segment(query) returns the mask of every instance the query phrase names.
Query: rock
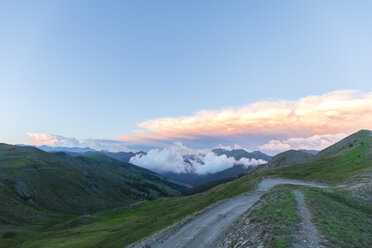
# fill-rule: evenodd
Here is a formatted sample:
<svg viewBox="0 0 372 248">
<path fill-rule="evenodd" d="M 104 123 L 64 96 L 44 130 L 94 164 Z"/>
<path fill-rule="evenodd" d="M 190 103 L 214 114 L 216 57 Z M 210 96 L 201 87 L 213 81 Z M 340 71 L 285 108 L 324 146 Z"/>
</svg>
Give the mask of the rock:
<svg viewBox="0 0 372 248">
<path fill-rule="evenodd" d="M 32 190 L 25 182 L 21 181 L 17 181 L 15 185 L 15 188 L 17 192 L 23 199 L 27 200 L 31 199 L 32 195 Z"/>
</svg>

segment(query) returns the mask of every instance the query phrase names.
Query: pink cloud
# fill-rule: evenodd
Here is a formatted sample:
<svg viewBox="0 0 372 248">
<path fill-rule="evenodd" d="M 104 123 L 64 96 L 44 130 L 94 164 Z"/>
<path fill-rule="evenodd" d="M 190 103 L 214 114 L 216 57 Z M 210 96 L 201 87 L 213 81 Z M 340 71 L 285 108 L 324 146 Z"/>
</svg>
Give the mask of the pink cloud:
<svg viewBox="0 0 372 248">
<path fill-rule="evenodd" d="M 139 143 L 184 139 L 189 140 L 197 140 L 207 136 L 216 136 L 221 137 L 225 136 L 254 134 L 255 135 L 280 135 L 288 137 L 307 137 L 313 135 L 322 134 L 350 133 L 360 129 L 372 127 L 372 92 L 367 93 L 363 93 L 353 90 L 344 90 L 332 92 L 327 94 L 310 96 L 293 101 L 286 100 L 266 101 L 257 102 L 241 108 L 210 111 L 205 110 L 198 112 L 191 116 L 161 118 L 147 121 L 139 124 L 142 129 L 134 132 L 134 134 L 124 134 L 120 136 L 120 140 L 128 142 Z"/>
<path fill-rule="evenodd" d="M 327 141 L 326 137 L 341 134 L 346 135 L 361 129 L 372 129 L 372 92 L 364 93 L 353 90 L 343 90 L 321 95 L 310 96 L 294 100 L 283 100 L 261 101 L 239 108 L 233 108 L 210 111 L 204 110 L 189 116 L 162 118 L 147 121 L 139 124 L 142 129 L 130 134 L 123 134 L 116 140 L 98 140 L 88 139 L 80 140 L 51 134 L 35 133 L 28 134 L 35 139 L 30 143 L 34 145 L 69 146 L 89 146 L 93 148 L 118 151 L 127 149 L 126 146 L 141 144 L 162 146 L 177 141 L 182 141 L 186 144 L 216 138 L 216 142 L 227 142 L 231 145 L 235 142 L 248 141 L 255 146 L 259 143 L 268 142 L 259 148 L 268 151 L 281 151 L 291 149 L 314 149 L 319 150 L 334 140 Z M 316 143 L 321 141 L 324 143 Z"/>
<path fill-rule="evenodd" d="M 101 150 L 105 150 L 113 152 L 127 151 L 131 150 L 126 147 L 126 146 L 123 142 L 115 140 L 103 139 L 80 139 L 51 134 L 41 133 L 28 133 L 28 135 L 34 139 L 29 143 L 32 145 L 39 146 L 44 145 L 56 147 L 80 147 L 82 148 L 89 147 L 93 149 L 101 151 Z"/>
<path fill-rule="evenodd" d="M 38 146 L 43 145 L 53 146 L 57 143 L 58 143 L 60 139 L 56 135 L 41 133 L 27 133 L 27 135 L 34 139 L 29 143 L 32 145 Z"/>
<path fill-rule="evenodd" d="M 291 138 L 284 140 L 271 140 L 267 143 L 259 147 L 260 150 L 266 152 L 270 153 L 275 152 L 280 152 L 292 149 L 321 150 L 333 144 L 346 137 L 347 135 L 343 133 L 338 134 L 315 135 L 310 137 L 304 138 Z"/>
</svg>

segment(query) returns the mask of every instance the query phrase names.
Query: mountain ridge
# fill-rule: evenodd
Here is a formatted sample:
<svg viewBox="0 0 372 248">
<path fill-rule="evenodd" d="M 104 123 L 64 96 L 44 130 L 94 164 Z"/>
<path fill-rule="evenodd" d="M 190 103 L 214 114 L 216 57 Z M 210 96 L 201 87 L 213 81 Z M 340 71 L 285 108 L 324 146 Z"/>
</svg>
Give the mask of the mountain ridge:
<svg viewBox="0 0 372 248">
<path fill-rule="evenodd" d="M 211 151 L 218 156 L 222 156 L 224 155 L 229 158 L 234 158 L 237 162 L 231 167 L 224 170 L 218 172 L 205 174 L 201 175 L 194 173 L 180 173 L 166 172 L 160 173 L 165 177 L 174 181 L 188 185 L 192 187 L 196 187 L 213 182 L 214 181 L 226 179 L 231 179 L 239 176 L 253 169 L 256 166 L 246 166 L 238 162 L 241 158 L 269 161 L 273 158 L 272 157 L 261 152 L 260 151 L 248 152 L 246 150 L 240 149 L 227 150 L 222 148 L 216 148 Z M 191 161 L 196 160 L 195 156 L 184 156 L 184 161 L 192 165 Z"/>
<path fill-rule="evenodd" d="M 243 149 L 238 149 L 228 150 L 221 148 L 216 148 L 211 151 L 214 152 L 217 156 L 225 155 L 228 157 L 232 157 L 236 160 L 240 160 L 242 158 L 246 158 L 251 159 L 253 158 L 258 160 L 259 159 L 265 160 L 266 161 L 270 161 L 272 158 L 272 156 L 270 156 L 262 152 L 258 151 L 249 152 Z"/>
<path fill-rule="evenodd" d="M 318 229 L 328 231 L 326 238 L 330 241 L 337 236 L 340 240 L 354 244 L 359 242 L 358 230 L 371 230 L 366 226 L 360 227 L 358 222 L 352 229 L 338 228 L 343 224 L 349 224 L 352 216 L 362 220 L 371 217 L 369 201 L 357 200 L 350 196 L 347 190 L 355 190 L 348 186 L 359 187 L 361 178 L 368 178 L 368 184 L 372 175 L 372 135 L 364 133 L 354 145 L 335 157 L 330 157 L 319 159 L 311 159 L 305 163 L 288 165 L 279 163 L 279 166 L 257 173 L 246 174 L 234 180 L 228 181 L 211 188 L 206 187 L 206 191 L 187 196 L 163 198 L 153 201 L 147 201 L 127 207 L 106 211 L 92 215 L 93 217 L 87 220 L 84 216 L 58 222 L 58 225 L 38 230 L 35 234 L 28 231 L 32 227 L 22 227 L 24 231 L 20 234 L 15 232 L 11 228 L 5 235 L 14 237 L 4 241 L 0 239 L 0 244 L 5 244 L 5 247 L 68 247 L 72 245 L 84 247 L 105 247 L 109 248 L 126 246 L 144 237 L 152 234 L 177 223 L 198 218 L 200 212 L 207 211 L 213 211 L 214 207 L 235 196 L 241 195 L 247 196 L 257 189 L 263 179 L 276 177 L 310 181 L 316 181 L 328 184 L 330 188 L 320 191 L 309 190 L 308 186 L 304 190 L 312 196 L 311 201 L 315 203 L 308 207 L 321 207 L 322 215 L 316 218 L 327 217 L 326 219 L 320 219 L 318 224 L 326 228 Z M 295 212 L 288 212 L 288 203 L 277 206 L 271 201 L 263 201 L 264 205 L 269 203 L 267 210 L 270 212 L 257 212 L 256 219 L 262 217 L 267 218 L 267 213 L 278 217 L 277 221 L 282 221 L 281 212 L 286 211 L 294 217 L 290 220 L 300 225 L 301 223 L 296 222 Z M 293 189 L 291 187 L 278 188 L 273 194 Z M 369 243 L 371 237 L 368 232 L 364 237 Z M 331 220 L 334 226 L 329 226 L 325 220 Z M 282 226 L 272 226 L 280 231 Z M 344 210 L 351 210 L 355 211 L 350 214 Z M 265 237 L 259 236 L 260 241 L 264 241 Z M 347 218 L 339 218 L 347 213 Z M 262 227 L 266 233 L 266 225 Z M 343 238 L 352 234 L 351 238 Z M 356 247 L 367 247 L 363 246 L 352 245 Z M 331 219 L 327 218 L 332 215 Z"/>
<path fill-rule="evenodd" d="M 187 187 L 169 181 L 162 176 L 148 170 L 128 163 L 124 163 L 100 154 L 89 157 L 81 156 L 73 157 L 64 152 L 48 153 L 34 147 L 21 147 L 4 144 L 0 144 L 0 196 L 2 204 L 0 215 L 7 217 L 8 222 L 34 222 L 37 217 L 33 218 L 34 214 L 28 215 L 19 210 L 23 208 L 30 210 L 41 218 L 44 212 L 58 212 L 74 214 L 92 213 L 133 203 L 137 201 L 155 199 L 160 197 L 180 195 Z"/>
<path fill-rule="evenodd" d="M 287 166 L 295 164 L 300 164 L 309 161 L 314 158 L 314 155 L 310 153 L 304 151 L 296 150 L 291 149 L 291 150 L 286 151 L 278 154 L 273 157 L 272 158 L 269 162 L 265 164 L 259 165 L 251 171 L 253 172 L 251 173 L 258 173 L 270 169 Z"/>
</svg>

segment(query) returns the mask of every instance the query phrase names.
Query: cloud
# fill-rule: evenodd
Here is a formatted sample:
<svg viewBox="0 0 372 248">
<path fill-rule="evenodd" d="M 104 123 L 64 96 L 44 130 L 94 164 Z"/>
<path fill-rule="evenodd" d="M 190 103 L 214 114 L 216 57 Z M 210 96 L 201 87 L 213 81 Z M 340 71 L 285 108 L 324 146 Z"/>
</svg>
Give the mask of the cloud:
<svg viewBox="0 0 372 248">
<path fill-rule="evenodd" d="M 225 155 L 218 156 L 216 155 L 212 152 L 208 152 L 201 157 L 201 162 L 202 160 L 203 164 L 199 163 L 194 163 L 195 166 L 196 164 L 196 173 L 198 174 L 202 174 L 215 173 L 232 167 L 236 163 L 235 162 L 234 158 L 229 158 Z"/>
<path fill-rule="evenodd" d="M 130 162 L 150 170 L 164 172 L 171 171 L 177 173 L 187 173 L 188 169 L 187 165 L 185 165 L 183 156 L 193 152 L 190 149 L 178 142 L 173 144 L 175 145 L 162 149 L 150 149 L 145 156 L 139 155 L 131 158 Z"/>
<path fill-rule="evenodd" d="M 234 149 L 230 146 L 225 146 L 221 144 L 219 144 L 212 149 L 223 149 L 228 151 L 232 151 Z"/>
<path fill-rule="evenodd" d="M 242 158 L 237 161 L 233 157 L 228 158 L 226 155 L 218 156 L 210 150 L 193 150 L 179 142 L 177 142 L 172 145 L 162 149 L 152 149 L 145 155 L 138 155 L 131 158 L 130 162 L 132 163 L 151 170 L 162 173 L 166 172 L 183 173 L 195 173 L 201 175 L 211 173 L 215 173 L 232 167 L 236 164 L 240 164 L 247 167 L 265 163 L 267 162 L 263 160 L 259 160 Z"/>
<path fill-rule="evenodd" d="M 343 133 L 338 133 L 340 134 L 336 134 L 316 135 L 305 138 L 291 138 L 284 140 L 271 140 L 265 144 L 260 146 L 259 149 L 266 152 L 280 152 L 288 150 L 293 149 L 321 150 L 333 144 L 346 137 L 347 135 Z"/>
<path fill-rule="evenodd" d="M 237 150 L 244 150 L 248 152 L 251 152 L 251 150 L 245 148 L 237 144 L 233 144 L 235 145 L 233 147 L 229 146 L 225 146 L 221 144 L 218 144 L 218 145 L 212 148 L 213 149 L 223 149 L 228 151 Z"/>
<path fill-rule="evenodd" d="M 29 143 L 32 145 L 39 146 L 44 145 L 56 147 L 80 147 L 82 148 L 89 147 L 98 151 L 105 150 L 112 152 L 129 151 L 123 142 L 115 140 L 101 139 L 84 139 L 80 140 L 75 138 L 70 138 L 58 135 L 41 133 L 28 133 L 27 135 L 34 139 Z"/>
<path fill-rule="evenodd" d="M 349 133 L 356 131 L 363 128 L 371 128 L 372 124 L 372 92 L 367 93 L 363 93 L 353 90 L 344 90 L 332 92 L 327 94 L 304 97 L 294 101 L 286 100 L 264 101 L 257 102 L 244 107 L 233 109 L 232 108 L 213 111 L 200 111 L 191 116 L 187 116 L 171 118 L 161 118 L 147 121 L 139 124 L 142 130 L 138 130 L 133 134 L 125 134 L 120 136 L 120 140 L 128 142 L 141 143 L 162 141 L 187 140 L 199 140 L 208 137 L 222 137 L 248 135 L 268 136 L 279 135 L 283 137 L 306 137 L 318 134 L 322 135 L 326 134 Z"/>
<path fill-rule="evenodd" d="M 258 165 L 267 163 L 268 162 L 262 159 L 257 159 L 251 158 L 253 159 L 243 158 L 239 159 L 241 160 L 236 161 L 236 164 L 241 164 L 245 166 L 246 167 L 252 166 L 256 166 Z"/>
<path fill-rule="evenodd" d="M 279 152 L 289 150 L 291 149 L 291 145 L 287 144 L 285 141 L 275 140 L 270 140 L 269 142 L 259 147 L 260 150 L 263 151 L 267 152 L 272 151 Z"/>
<path fill-rule="evenodd" d="M 34 139 L 31 144 L 38 145 L 77 147 L 90 147 L 98 150 L 121 151 L 128 151 L 127 145 L 133 145 L 140 146 L 144 144 L 151 147 L 167 144 L 167 147 L 160 149 L 151 149 L 148 156 L 135 157 L 135 164 L 158 171 L 172 171 L 177 173 L 193 171 L 202 174 L 229 168 L 239 162 L 247 166 L 254 165 L 262 161 L 232 161 L 229 157 L 217 156 L 208 149 L 202 150 L 192 150 L 184 145 L 201 148 L 214 146 L 220 143 L 231 145 L 226 147 L 219 146 L 229 150 L 238 148 L 237 143 L 255 149 L 260 143 L 259 149 L 270 153 L 284 151 L 290 149 L 310 149 L 319 150 L 334 143 L 348 134 L 363 129 L 372 129 L 372 92 L 364 93 L 354 90 L 340 90 L 321 95 L 308 96 L 295 100 L 281 100 L 259 101 L 243 107 L 217 110 L 203 110 L 189 116 L 163 118 L 155 119 L 143 122 L 138 125 L 142 129 L 130 134 L 123 134 L 116 140 L 76 139 L 51 134 L 35 133 L 28 134 Z M 196 158 L 185 163 L 184 156 L 192 155 Z M 176 141 L 183 141 L 172 145 Z"/>
</svg>

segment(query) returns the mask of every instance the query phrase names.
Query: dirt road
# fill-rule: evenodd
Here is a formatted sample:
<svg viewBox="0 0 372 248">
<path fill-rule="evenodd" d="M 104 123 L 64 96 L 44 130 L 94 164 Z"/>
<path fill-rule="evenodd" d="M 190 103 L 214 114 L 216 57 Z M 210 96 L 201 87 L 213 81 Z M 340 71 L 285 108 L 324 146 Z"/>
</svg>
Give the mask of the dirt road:
<svg viewBox="0 0 372 248">
<path fill-rule="evenodd" d="M 226 232 L 231 224 L 246 211 L 256 202 L 257 202 L 264 193 L 270 190 L 274 187 L 281 184 L 289 184 L 310 186 L 323 188 L 326 187 L 325 185 L 309 182 L 288 179 L 266 178 L 261 181 L 255 191 L 224 200 L 203 211 L 198 215 L 187 219 L 174 227 L 167 229 L 162 232 L 139 241 L 127 247 L 133 248 L 136 247 L 171 248 L 190 247 L 190 248 L 201 247 L 214 247 L 218 241 Z"/>
<path fill-rule="evenodd" d="M 306 204 L 304 199 L 304 195 L 299 191 L 294 189 L 293 193 L 297 201 L 298 205 L 298 211 L 301 217 L 301 221 L 300 225 L 299 236 L 296 242 L 295 247 L 304 248 L 316 248 L 320 247 L 319 242 L 319 237 L 317 229 L 311 221 L 311 214 Z"/>
</svg>

